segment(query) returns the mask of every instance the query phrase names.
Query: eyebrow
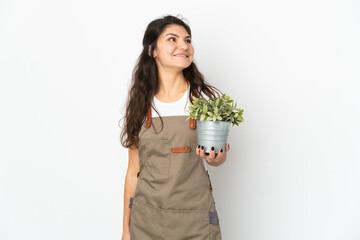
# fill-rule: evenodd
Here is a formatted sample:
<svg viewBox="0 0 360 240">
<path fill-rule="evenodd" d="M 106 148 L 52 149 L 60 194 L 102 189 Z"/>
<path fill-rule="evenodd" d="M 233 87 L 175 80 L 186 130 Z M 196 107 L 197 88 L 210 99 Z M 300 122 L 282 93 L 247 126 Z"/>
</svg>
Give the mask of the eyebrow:
<svg viewBox="0 0 360 240">
<path fill-rule="evenodd" d="M 179 38 L 179 36 L 173 33 L 169 33 L 164 36 L 170 35 L 173 35 Z M 184 37 L 187 38 L 191 38 L 191 36 L 187 35 L 189 36 Z"/>
</svg>

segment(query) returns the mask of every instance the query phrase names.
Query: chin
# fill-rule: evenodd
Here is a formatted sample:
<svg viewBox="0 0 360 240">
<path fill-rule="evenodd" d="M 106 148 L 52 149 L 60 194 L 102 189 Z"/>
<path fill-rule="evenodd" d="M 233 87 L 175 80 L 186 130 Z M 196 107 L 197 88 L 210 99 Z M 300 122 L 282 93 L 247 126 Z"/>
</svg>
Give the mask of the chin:
<svg viewBox="0 0 360 240">
<path fill-rule="evenodd" d="M 178 65 L 178 67 L 182 68 L 183 69 L 188 68 L 191 64 L 191 62 L 187 64 Z"/>
</svg>

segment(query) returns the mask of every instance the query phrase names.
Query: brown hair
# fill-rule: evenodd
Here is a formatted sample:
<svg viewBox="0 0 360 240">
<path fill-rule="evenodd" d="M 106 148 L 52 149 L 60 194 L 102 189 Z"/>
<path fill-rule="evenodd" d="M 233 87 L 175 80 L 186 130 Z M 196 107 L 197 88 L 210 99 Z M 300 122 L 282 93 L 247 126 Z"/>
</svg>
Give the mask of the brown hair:
<svg viewBox="0 0 360 240">
<path fill-rule="evenodd" d="M 139 134 L 141 127 L 144 123 L 147 112 L 155 94 L 159 84 L 158 77 L 158 69 L 153 54 L 158 38 L 168 25 L 175 24 L 183 26 L 189 35 L 191 36 L 191 30 L 189 26 L 178 17 L 167 15 L 162 18 L 156 19 L 149 23 L 145 32 L 142 43 L 143 45 L 143 49 L 139 57 L 132 73 L 132 79 L 131 86 L 129 90 L 126 105 L 126 115 L 121 119 L 125 119 L 120 136 L 122 145 L 127 148 L 132 147 L 138 148 L 139 140 Z M 199 93 L 198 97 L 203 97 L 202 92 L 210 98 L 220 97 L 221 91 L 207 83 L 202 75 L 193 60 L 190 66 L 183 70 L 184 77 L 190 85 L 189 100 L 192 101 L 191 97 L 191 93 L 196 89 Z M 149 45 L 151 45 L 150 56 L 149 55 Z M 157 113 L 159 112 L 152 106 Z M 159 114 L 161 121 L 163 120 Z"/>
</svg>

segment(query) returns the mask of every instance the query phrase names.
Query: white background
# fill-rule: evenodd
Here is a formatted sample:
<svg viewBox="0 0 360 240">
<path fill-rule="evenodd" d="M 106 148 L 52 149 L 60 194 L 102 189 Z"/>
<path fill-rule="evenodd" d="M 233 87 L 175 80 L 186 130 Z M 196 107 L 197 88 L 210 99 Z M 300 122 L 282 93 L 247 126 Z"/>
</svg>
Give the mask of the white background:
<svg viewBox="0 0 360 240">
<path fill-rule="evenodd" d="M 230 149 L 226 162 L 219 167 L 209 167 L 223 240 L 360 240 L 360 126 L 360 18 L 360 5 L 358 1 L 328 0 L 287 1 L 283 0 L 227 1 L 137 1 L 133 2 L 76 0 L 60 1 L 32 0 L 0 0 L 0 240 L 122 239 L 123 190 L 129 152 L 120 145 L 118 120 L 126 113 L 124 106 L 133 68 L 142 46 L 141 42 L 147 24 L 154 19 L 169 14 L 182 14 L 192 29 L 196 63 L 209 82 L 232 97 L 244 110 L 245 123 L 231 128 L 229 137 Z"/>
</svg>

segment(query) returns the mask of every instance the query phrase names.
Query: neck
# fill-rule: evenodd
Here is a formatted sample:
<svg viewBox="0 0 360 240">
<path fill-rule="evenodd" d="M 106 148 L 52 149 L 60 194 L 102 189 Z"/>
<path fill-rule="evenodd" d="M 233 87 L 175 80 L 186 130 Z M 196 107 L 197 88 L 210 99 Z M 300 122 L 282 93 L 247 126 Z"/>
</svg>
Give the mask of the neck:
<svg viewBox="0 0 360 240">
<path fill-rule="evenodd" d="M 186 80 L 183 75 L 183 71 L 159 71 L 159 83 L 158 88 L 155 95 L 162 96 L 162 98 L 170 98 L 179 94 L 185 93 L 183 92 L 187 90 L 188 84 Z"/>
</svg>

